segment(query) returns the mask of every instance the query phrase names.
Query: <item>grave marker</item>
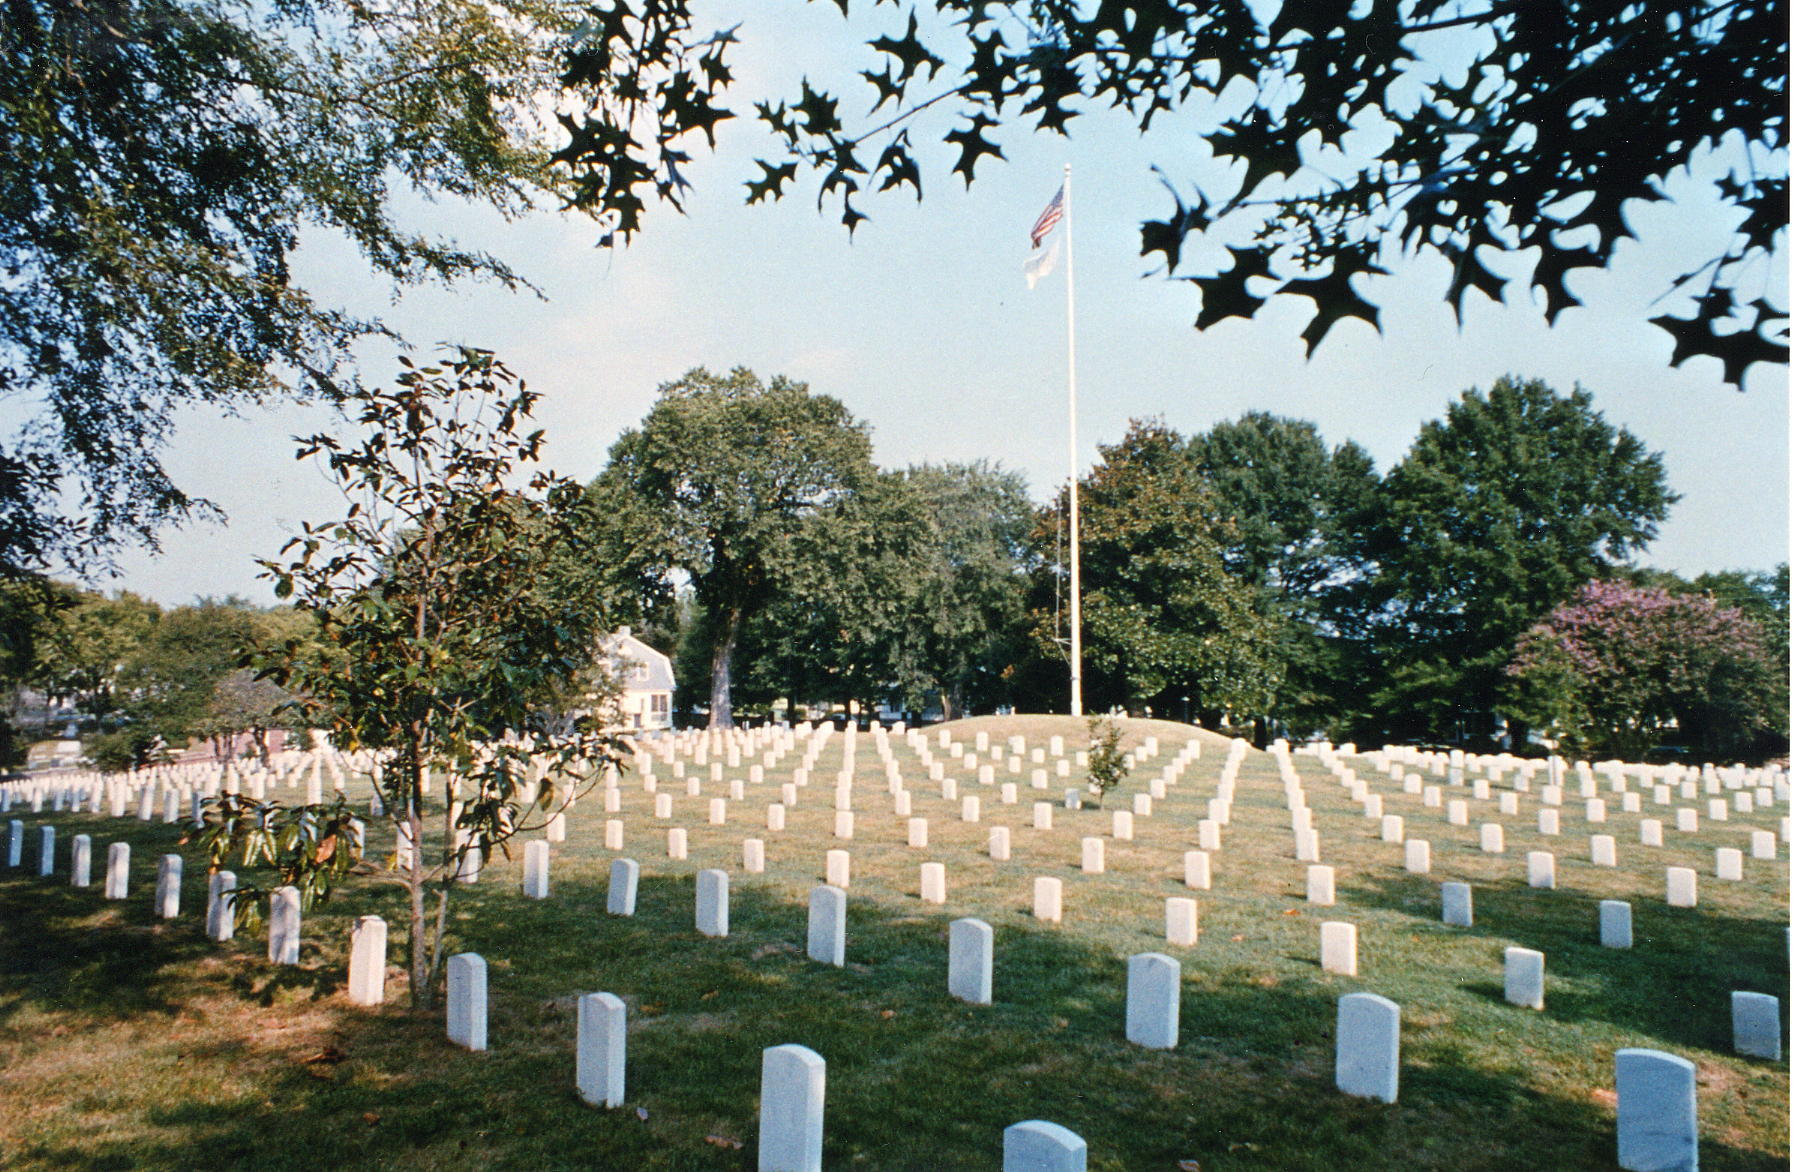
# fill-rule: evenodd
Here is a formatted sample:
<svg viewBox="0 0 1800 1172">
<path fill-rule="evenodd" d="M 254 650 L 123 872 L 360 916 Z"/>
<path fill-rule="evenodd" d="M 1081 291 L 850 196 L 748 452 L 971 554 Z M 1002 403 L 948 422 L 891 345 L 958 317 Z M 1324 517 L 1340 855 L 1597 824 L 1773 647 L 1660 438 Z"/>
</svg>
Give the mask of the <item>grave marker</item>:
<svg viewBox="0 0 1800 1172">
<path fill-rule="evenodd" d="M 1392 1103 L 1398 1099 L 1400 1012 L 1397 1003 L 1375 994 L 1363 992 L 1347 994 L 1338 1000 L 1335 1079 L 1338 1090 L 1346 1094 Z"/>
<path fill-rule="evenodd" d="M 298 888 L 290 885 L 276 888 L 271 894 L 268 915 L 268 929 L 267 956 L 270 964 L 295 965 L 299 963 L 301 916 L 301 902 Z"/>
<path fill-rule="evenodd" d="M 707 937 L 722 938 L 729 936 L 729 880 L 726 872 L 718 869 L 702 869 L 696 878 L 695 917 L 696 930 Z"/>
<path fill-rule="evenodd" d="M 624 1098 L 624 1081 L 627 1034 L 626 1007 L 621 999 L 610 993 L 596 992 L 581 996 L 577 1003 L 576 1083 L 579 1096 L 590 1105 L 610 1108 L 622 1105 Z"/>
<path fill-rule="evenodd" d="M 1132 956 L 1128 962 L 1126 1037 L 1132 1043 L 1151 1049 L 1174 1049 L 1178 1041 L 1180 965 L 1174 958 L 1160 953 L 1143 953 Z"/>
<path fill-rule="evenodd" d="M 1357 976 L 1357 929 L 1353 923 L 1334 921 L 1327 921 L 1320 924 L 1320 947 L 1321 967 L 1325 972 L 1349 976 Z"/>
<path fill-rule="evenodd" d="M 364 915 L 356 919 L 351 934 L 347 996 L 352 1004 L 369 1006 L 382 1005 L 385 995 L 387 925 L 380 916 Z"/>
<path fill-rule="evenodd" d="M 1627 1048 L 1615 1051 L 1615 1091 L 1617 1103 L 1617 1155 L 1619 1166 L 1629 1172 L 1698 1172 L 1698 1128 L 1694 1063 L 1678 1056 L 1651 1049 Z"/>
<path fill-rule="evenodd" d="M 1542 952 L 1518 947 L 1506 947 L 1504 954 L 1504 997 L 1509 1004 L 1542 1011 L 1544 1002 L 1544 956 Z"/>
<path fill-rule="evenodd" d="M 845 939 L 845 924 L 847 897 L 845 891 L 839 886 L 826 885 L 814 888 L 810 896 L 807 938 L 807 955 L 812 960 L 839 967 L 844 965 Z"/>
<path fill-rule="evenodd" d="M 1632 908 L 1629 902 L 1617 900 L 1602 900 L 1599 904 L 1599 920 L 1600 942 L 1604 948 L 1627 949 L 1633 946 Z"/>
<path fill-rule="evenodd" d="M 962 918 L 952 922 L 949 929 L 948 992 L 953 997 L 976 1005 L 990 1005 L 992 1000 L 993 930 L 989 924 L 977 918 Z"/>
<path fill-rule="evenodd" d="M 619 916 L 634 916 L 640 867 L 636 860 L 627 858 L 616 858 L 610 863 L 607 902 L 607 914 Z"/>
<path fill-rule="evenodd" d="M 1465 882 L 1446 882 L 1441 886 L 1442 922 L 1448 925 L 1462 927 L 1473 927 L 1472 902 L 1472 886 Z"/>
<path fill-rule="evenodd" d="M 1779 1062 L 1781 1057 L 1781 1033 L 1779 999 L 1774 996 L 1755 992 L 1732 991 L 1731 1006 L 1734 1050 L 1737 1054 Z"/>
<path fill-rule="evenodd" d="M 821 1056 L 808 1048 L 794 1043 L 766 1048 L 763 1052 L 761 1079 L 761 1102 L 759 1112 L 758 1172 L 822 1172 L 822 1150 L 826 1064 Z"/>
<path fill-rule="evenodd" d="M 1084 1140 L 1066 1127 L 1042 1120 L 1029 1120 L 1009 1126 L 1003 1133 L 1003 1172 L 1087 1172 L 1087 1146 Z"/>
<path fill-rule="evenodd" d="M 452 1043 L 473 1051 L 487 1050 L 487 974 L 485 960 L 476 953 L 460 953 L 449 958 L 446 968 L 447 987 L 446 1002 L 446 1034 Z"/>
</svg>

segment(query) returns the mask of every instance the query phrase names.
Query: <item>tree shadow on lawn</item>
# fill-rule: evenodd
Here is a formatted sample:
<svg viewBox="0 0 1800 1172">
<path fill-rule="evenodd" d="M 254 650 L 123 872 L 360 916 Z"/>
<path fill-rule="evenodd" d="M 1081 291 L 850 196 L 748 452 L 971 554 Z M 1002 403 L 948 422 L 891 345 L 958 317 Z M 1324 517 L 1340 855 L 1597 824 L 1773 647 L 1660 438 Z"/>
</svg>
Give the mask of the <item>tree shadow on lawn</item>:
<svg viewBox="0 0 1800 1172">
<path fill-rule="evenodd" d="M 1182 1041 L 1174 1051 L 1150 1052 L 1124 1042 L 1125 958 L 1072 932 L 1026 923 L 995 923 L 994 1006 L 965 1006 L 944 992 L 948 916 L 851 899 L 844 969 L 805 959 L 806 906 L 796 895 L 733 880 L 730 937 L 711 940 L 693 930 L 693 879 L 644 877 L 634 918 L 606 916 L 604 884 L 562 881 L 547 901 L 526 900 L 498 882 L 460 891 L 453 948 L 479 951 L 489 963 L 490 1051 L 466 1054 L 444 1041 L 441 1012 L 417 1017 L 396 1006 L 364 1012 L 335 999 L 311 1002 L 307 1012 L 329 1016 L 334 1043 L 323 1056 L 261 1051 L 252 1090 L 233 1090 L 221 1073 L 181 1068 L 194 1090 L 140 1107 L 136 1129 L 110 1117 L 104 1134 L 12 1153 L 30 1167 L 313 1169 L 323 1165 L 464 1168 L 752 1169 L 761 1049 L 786 1042 L 808 1045 L 827 1059 L 826 1166 L 886 1169 L 996 1168 L 1004 1127 L 1027 1118 L 1053 1119 L 1085 1136 L 1094 1169 L 1169 1168 L 1188 1158 L 1209 1169 L 1386 1167 L 1459 1169 L 1611 1166 L 1613 1112 L 1599 1103 L 1538 1093 L 1502 1075 L 1402 1041 L 1401 1102 L 1389 1106 L 1340 1095 L 1333 1086 L 1336 987 L 1312 978 L 1184 965 Z M 625 1108 L 587 1108 L 572 1092 L 576 997 L 603 989 L 626 999 L 631 1023 Z M 99 1020 L 180 1008 L 172 978 L 136 1010 L 111 998 L 130 981 L 122 961 L 70 1008 Z M 231 991 L 264 1018 L 291 1010 L 267 997 L 276 971 L 241 953 Z M 1704 1158 L 1712 1168 L 1779 1166 L 1758 1153 L 1710 1143 Z M 169 942 L 149 962 L 155 972 L 185 966 L 210 945 Z M 340 906 L 309 930 L 341 937 L 350 919 Z M 60 963 L 53 952 L 39 966 L 46 982 Z"/>
<path fill-rule="evenodd" d="M 1429 935 L 1495 938 L 1492 980 L 1477 980 L 1460 986 L 1475 995 L 1502 1003 L 1502 949 L 1510 943 L 1546 954 L 1546 1018 L 1565 1023 L 1600 1022 L 1671 1045 L 1731 1054 L 1730 992 L 1744 990 L 1782 994 L 1788 985 L 1782 925 L 1768 920 L 1724 915 L 1702 908 L 1673 908 L 1660 901 L 1633 900 L 1634 947 L 1627 949 L 1605 948 L 1599 943 L 1598 900 L 1573 892 L 1514 885 L 1474 886 L 1472 930 L 1443 925 L 1436 882 L 1408 875 L 1385 879 L 1364 875 L 1364 882 L 1338 886 L 1339 902 L 1393 910 L 1427 921 L 1413 931 Z"/>
</svg>

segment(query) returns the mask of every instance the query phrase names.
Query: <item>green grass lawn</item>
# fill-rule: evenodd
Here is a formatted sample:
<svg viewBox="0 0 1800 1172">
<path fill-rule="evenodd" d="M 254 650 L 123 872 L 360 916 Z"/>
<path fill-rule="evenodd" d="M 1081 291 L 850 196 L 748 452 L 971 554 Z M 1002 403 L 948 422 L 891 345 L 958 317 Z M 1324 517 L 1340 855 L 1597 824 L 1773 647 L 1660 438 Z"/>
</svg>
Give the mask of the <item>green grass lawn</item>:
<svg viewBox="0 0 1800 1172">
<path fill-rule="evenodd" d="M 0 1166 L 12 1168 L 463 1168 L 752 1169 L 761 1053 L 770 1044 L 804 1043 L 826 1058 L 826 1166 L 892 1169 L 998 1168 L 1003 1128 L 1030 1117 L 1060 1122 L 1088 1140 L 1091 1169 L 1602 1168 L 1613 1166 L 1612 1051 L 1632 1045 L 1672 1051 L 1698 1066 L 1703 1168 L 1787 1167 L 1788 1067 L 1732 1055 L 1729 992 L 1787 990 L 1788 862 L 1749 859 L 1749 830 L 1774 829 L 1781 807 L 1711 823 L 1678 835 L 1672 806 L 1644 808 L 1665 821 L 1666 847 L 1645 848 L 1608 786 L 1609 822 L 1588 827 L 1571 779 L 1560 837 L 1537 835 L 1535 793 L 1509 818 L 1473 800 L 1469 827 L 1456 827 L 1362 763 L 1359 773 L 1433 850 L 1433 873 L 1416 876 L 1314 757 L 1294 757 L 1338 888 L 1336 907 L 1309 906 L 1274 760 L 1254 751 L 1244 762 L 1209 892 L 1182 887 L 1182 859 L 1216 790 L 1226 742 L 1183 726 L 1130 721 L 1127 748 L 1158 734 L 1162 750 L 1099 809 L 1062 810 L 1063 779 L 1041 793 L 999 762 L 992 788 L 956 763 L 948 772 L 982 799 L 982 823 L 964 823 L 903 741 L 892 741 L 918 814 L 931 818 L 930 847 L 909 850 L 869 734 L 859 736 L 852 842 L 832 838 L 832 792 L 842 744 L 833 736 L 782 832 L 765 831 L 766 809 L 799 761 L 796 748 L 715 827 L 705 819 L 720 782 L 693 798 L 657 764 L 676 819 L 660 823 L 636 774 L 621 781 L 622 811 L 606 815 L 597 792 L 570 813 L 568 842 L 554 846 L 550 900 L 523 899 L 519 861 L 496 858 L 453 906 L 453 950 L 475 950 L 489 962 L 489 1051 L 471 1055 L 445 1042 L 441 1020 L 404 1009 L 401 891 L 377 876 L 359 878 L 308 917 L 299 967 L 268 966 L 260 931 L 214 946 L 202 935 L 203 861 L 189 854 L 180 920 L 152 919 L 155 856 L 175 849 L 178 827 L 91 815 L 11 813 L 28 825 L 24 868 L 0 871 Z M 1403 1007 L 1400 1100 L 1391 1106 L 1347 1097 L 1333 1087 L 1335 1000 L 1359 989 L 1383 994 Z M 625 1108 L 587 1108 L 572 1086 L 576 997 L 604 989 L 626 1000 L 631 1022 Z M 1146 1052 L 1123 1039 L 1126 957 L 1166 951 L 1182 964 L 1181 1041 L 1173 1052 Z M 839 970 L 805 960 L 806 899 L 835 847 L 852 851 L 847 964 Z M 948 923 L 968 914 L 995 926 L 994 1006 L 968 1007 L 944 992 Z M 359 1010 L 344 998 L 349 924 L 371 912 L 390 921 L 389 1006 Z M 1111 816 L 1191 738 L 1205 747 L 1128 843 L 1110 839 Z M 607 917 L 604 820 L 625 822 L 625 851 L 644 868 L 636 917 Z M 1545 952 L 1549 979 L 1542 1013 L 1511 1007 L 1501 997 L 1501 952 L 1515 943 Z M 731 936 L 717 941 L 693 930 L 694 872 L 706 866 L 731 874 Z M 1084 726 L 1066 717 L 961 721 L 954 732 L 972 751 L 974 730 L 1085 744 Z M 1360 976 L 1329 976 L 1318 965 L 1318 923 L 1346 919 L 1360 929 Z M 1636 947 L 1601 949 L 1595 903 L 1605 897 L 1633 902 Z M 1164 899 L 1196 897 L 1202 933 L 1191 949 L 1163 942 Z M 107 842 L 133 844 L 133 890 L 127 902 L 100 898 Z M 1475 927 L 1442 926 L 1437 885 L 1452 878 L 1474 885 Z M 1032 879 L 1062 877 L 1065 922 L 1051 927 L 1030 917 Z M 1700 907 L 1675 910 L 1662 899 L 1666 865 L 1700 871 Z M 93 835 L 95 887 L 68 886 L 67 838 Z M 918 865 L 946 863 L 949 901 L 939 908 L 918 899 Z M 1557 852 L 1558 888 L 1526 888 L 1525 852 Z M 36 825 L 58 826 L 58 875 L 36 878 Z M 1714 847 L 1744 848 L 1744 882 L 1712 879 Z M 1079 838 L 1107 836 L 1107 873 L 1081 873 Z M 1617 836 L 1619 867 L 1588 864 L 1588 832 Z M 1481 854 L 1477 826 L 1507 823 L 1506 854 Z M 1012 826 L 1012 860 L 987 858 L 989 825 Z M 742 872 L 744 838 L 766 841 L 767 873 Z M 689 858 L 667 859 L 665 829 L 687 826 Z M 1052 830 L 1031 829 L 1031 800 L 1057 801 Z M 1019 784 L 1019 804 L 1000 804 L 999 781 Z M 372 855 L 392 845 L 377 827 Z"/>
</svg>

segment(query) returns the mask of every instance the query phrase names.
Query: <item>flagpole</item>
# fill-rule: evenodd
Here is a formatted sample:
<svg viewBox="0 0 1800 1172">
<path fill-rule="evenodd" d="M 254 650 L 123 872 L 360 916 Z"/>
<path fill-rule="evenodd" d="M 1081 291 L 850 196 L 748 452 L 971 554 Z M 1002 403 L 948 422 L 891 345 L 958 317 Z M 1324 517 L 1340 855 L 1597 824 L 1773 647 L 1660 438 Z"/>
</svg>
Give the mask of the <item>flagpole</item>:
<svg viewBox="0 0 1800 1172">
<path fill-rule="evenodd" d="M 1074 257 L 1071 179 L 1073 167 L 1066 163 L 1063 193 L 1064 242 L 1068 253 L 1065 268 L 1069 445 L 1070 588 L 1070 713 L 1074 716 L 1083 716 L 1080 562 L 1080 537 L 1078 493 L 1077 399 L 1076 395 Z"/>
</svg>

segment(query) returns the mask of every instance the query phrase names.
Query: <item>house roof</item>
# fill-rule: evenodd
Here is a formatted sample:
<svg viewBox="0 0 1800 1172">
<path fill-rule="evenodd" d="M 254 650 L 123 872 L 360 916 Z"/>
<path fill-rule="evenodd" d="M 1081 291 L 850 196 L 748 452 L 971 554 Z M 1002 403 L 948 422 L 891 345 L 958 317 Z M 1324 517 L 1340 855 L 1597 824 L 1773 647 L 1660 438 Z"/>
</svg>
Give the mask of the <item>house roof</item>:
<svg viewBox="0 0 1800 1172">
<path fill-rule="evenodd" d="M 673 691 L 675 684 L 672 663 L 669 657 L 632 635 L 629 627 L 621 627 L 601 640 L 600 657 L 602 662 L 611 664 L 618 674 L 621 685 L 626 691 Z M 641 666 L 647 670 L 647 678 L 638 678 L 635 669 Z"/>
</svg>

